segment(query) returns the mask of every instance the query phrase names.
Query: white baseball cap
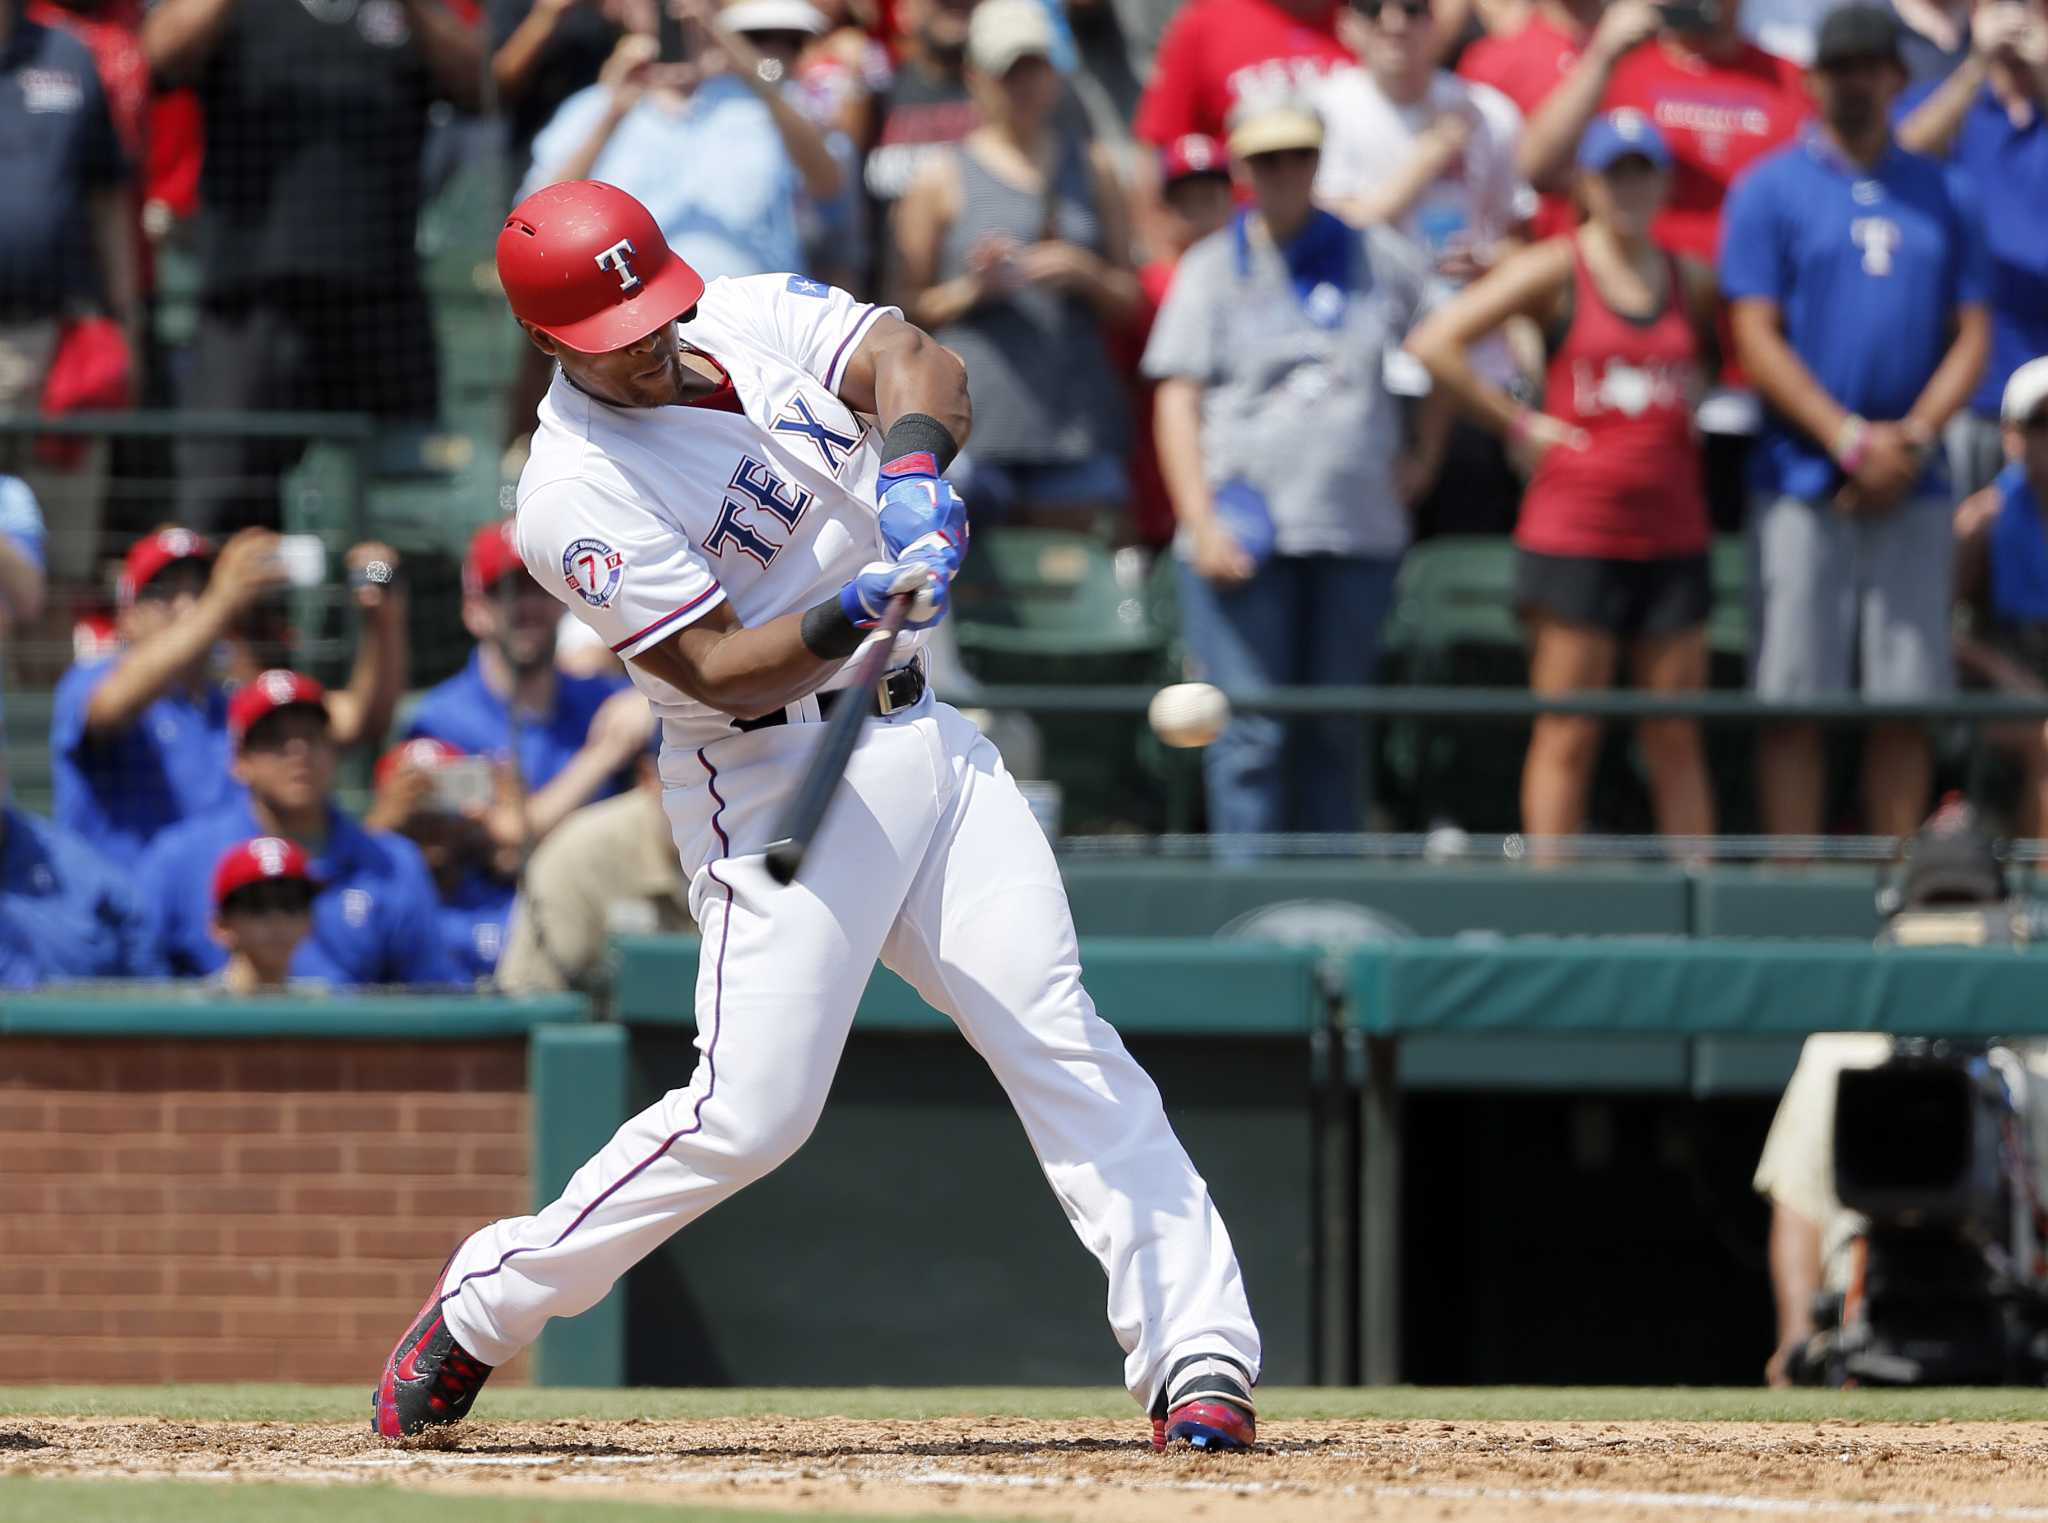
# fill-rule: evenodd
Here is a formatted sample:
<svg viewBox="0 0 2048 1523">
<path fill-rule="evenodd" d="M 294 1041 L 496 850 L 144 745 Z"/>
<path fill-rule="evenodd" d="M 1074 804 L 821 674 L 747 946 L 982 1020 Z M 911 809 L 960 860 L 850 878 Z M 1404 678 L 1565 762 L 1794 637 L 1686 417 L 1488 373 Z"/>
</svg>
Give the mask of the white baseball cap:
<svg viewBox="0 0 2048 1523">
<path fill-rule="evenodd" d="M 980 74 L 999 79 L 1025 57 L 1051 58 L 1055 41 L 1052 26 L 1042 0 L 981 0 L 971 14 L 967 47 L 968 60 Z"/>
<path fill-rule="evenodd" d="M 2001 407 L 2002 422 L 2014 424 L 2023 423 L 2032 418 L 2048 398 L 2048 356 L 2041 356 L 2019 366 L 2010 377 L 2004 390 Z"/>
<path fill-rule="evenodd" d="M 718 20 L 730 31 L 741 34 L 785 32 L 822 36 L 829 30 L 826 16 L 805 0 L 736 0 L 719 11 Z"/>
</svg>

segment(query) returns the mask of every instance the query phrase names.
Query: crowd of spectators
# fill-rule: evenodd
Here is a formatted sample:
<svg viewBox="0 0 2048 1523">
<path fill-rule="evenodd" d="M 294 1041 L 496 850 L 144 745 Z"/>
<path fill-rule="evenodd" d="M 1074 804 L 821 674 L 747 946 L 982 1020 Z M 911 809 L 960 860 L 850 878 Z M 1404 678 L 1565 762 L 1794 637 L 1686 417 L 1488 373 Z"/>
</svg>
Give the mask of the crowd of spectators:
<svg viewBox="0 0 2048 1523">
<path fill-rule="evenodd" d="M 325 411 L 431 424 L 444 394 L 419 228 L 437 187 L 489 160 L 499 201 L 565 178 L 613 180 L 650 205 L 670 242 L 708 277 L 790 269 L 896 303 L 967 361 L 979 422 L 953 473 L 981 528 L 1075 532 L 1173 558 L 1189 673 L 1232 686 L 1371 683 L 1404 556 L 1433 535 L 1511 535 L 1535 690 L 1706 685 L 1713 534 L 1749 536 L 1753 690 L 1766 699 L 1940 697 L 1956 682 L 2048 692 L 2048 371 L 2048 19 L 2042 0 L 1184 0 L 91 0 L 0 0 L 0 415 L 164 403 L 202 412 Z M 278 665 L 274 613 L 290 582 L 282 485 L 304 438 L 189 429 L 138 533 L 102 519 L 107 450 L 0 428 L 0 620 L 35 626 L 50 587 L 107 588 L 111 627 L 56 684 L 50 822 L 10 807 L 0 841 L 0 980 L 155 971 L 255 988 L 301 979 L 574 985 L 593 976 L 605 928 L 687 920 L 659 817 L 652 720 L 607 653 L 569 644 L 492 521 L 469 543 L 461 574 L 468 663 L 413 701 L 401 558 L 375 541 L 340 556 L 355 664 L 335 690 Z M 1371 818 L 1356 724 L 1240 715 L 1203 757 L 1209 828 L 1231 836 L 1358 829 Z M 1601 726 L 1561 715 L 1536 724 L 1522 777 L 1522 826 L 1542 839 L 1585 829 Z M 1808 836 L 1837 823 L 1819 730 L 1781 723 L 1760 735 L 1758 809 L 1769 831 Z M 1696 726 L 1660 718 L 1636 735 L 1660 831 L 1710 836 L 1716 797 Z M 1925 811 L 1934 762 L 1923 725 L 1871 727 L 1854 820 L 1904 836 Z M 2048 820 L 2048 730 L 2000 733 L 2024 773 L 2018 828 Z M 190 330 L 170 341 L 150 319 L 163 258 L 194 269 Z M 546 365 L 506 385 L 513 462 Z M 360 821 L 337 802 L 345 766 L 374 789 Z"/>
</svg>

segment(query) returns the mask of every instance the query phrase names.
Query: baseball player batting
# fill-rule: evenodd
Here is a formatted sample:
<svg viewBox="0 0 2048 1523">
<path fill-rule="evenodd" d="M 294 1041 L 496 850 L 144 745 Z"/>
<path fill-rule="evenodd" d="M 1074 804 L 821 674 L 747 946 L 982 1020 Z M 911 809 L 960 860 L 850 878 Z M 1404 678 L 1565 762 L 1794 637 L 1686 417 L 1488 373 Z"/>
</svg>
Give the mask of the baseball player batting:
<svg viewBox="0 0 2048 1523">
<path fill-rule="evenodd" d="M 696 1000 L 700 1059 L 689 1082 L 629 1121 L 539 1214 L 488 1224 L 456 1249 L 372 1394 L 374 1431 L 393 1438 L 465 1416 L 490 1372 L 537 1338 L 548 1318 L 581 1313 L 668 1236 L 794 1154 L 819 1118 L 862 990 L 878 958 L 954 1021 L 1004 1085 L 1060 1206 L 1108 1276 L 1108 1312 L 1129 1389 L 1153 1419 L 1153 1444 L 1236 1450 L 1252 1444 L 1260 1345 L 1230 1238 L 1146 1076 L 1084 991 L 1072 919 L 1051 850 L 992 744 L 927 690 L 919 646 L 941 618 L 967 536 L 964 507 L 939 475 L 967 437 L 971 413 L 962 365 L 900 314 L 795 274 L 705 281 L 670 250 L 649 211 L 614 186 L 576 181 L 538 191 L 511 212 L 497 242 L 497 266 L 513 311 L 537 347 L 559 362 L 517 491 L 516 543 L 527 570 L 620 654 L 661 718 L 664 801 L 704 944 Z M 838 794 L 790 887 L 772 881 L 762 855 L 837 703 L 867 699 L 844 687 L 893 597 L 911 600 Z"/>
</svg>

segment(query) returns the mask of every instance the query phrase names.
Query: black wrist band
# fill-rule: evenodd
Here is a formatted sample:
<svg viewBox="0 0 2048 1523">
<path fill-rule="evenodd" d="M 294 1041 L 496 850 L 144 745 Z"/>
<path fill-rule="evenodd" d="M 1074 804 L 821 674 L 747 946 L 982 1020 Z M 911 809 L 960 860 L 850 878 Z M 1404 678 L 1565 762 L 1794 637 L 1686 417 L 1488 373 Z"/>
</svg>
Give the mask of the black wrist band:
<svg viewBox="0 0 2048 1523">
<path fill-rule="evenodd" d="M 800 638 L 807 649 L 822 660 L 841 660 L 853 654 L 865 637 L 865 633 L 850 622 L 836 595 L 805 611 L 800 624 Z"/>
<path fill-rule="evenodd" d="M 890 426 L 883 440 L 881 454 L 884 467 L 909 455 L 925 453 L 934 457 L 933 476 L 943 472 L 959 453 L 959 445 L 948 429 L 935 418 L 920 412 L 902 415 Z"/>
</svg>

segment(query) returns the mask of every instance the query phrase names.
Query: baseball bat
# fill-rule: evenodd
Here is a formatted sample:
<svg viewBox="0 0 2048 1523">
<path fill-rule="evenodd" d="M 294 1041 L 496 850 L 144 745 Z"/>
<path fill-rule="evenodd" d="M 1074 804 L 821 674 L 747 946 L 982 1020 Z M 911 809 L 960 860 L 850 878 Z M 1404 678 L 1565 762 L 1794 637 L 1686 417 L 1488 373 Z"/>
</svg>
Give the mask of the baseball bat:
<svg viewBox="0 0 2048 1523">
<path fill-rule="evenodd" d="M 877 688 L 916 593 L 892 595 L 876 628 L 886 637 L 873 643 L 861 660 L 853 681 L 835 708 L 814 757 L 798 789 L 778 820 L 776 836 L 765 849 L 767 872 L 776 883 L 786 886 L 794 881 L 835 794 L 864 723 L 873 710 Z"/>
</svg>

